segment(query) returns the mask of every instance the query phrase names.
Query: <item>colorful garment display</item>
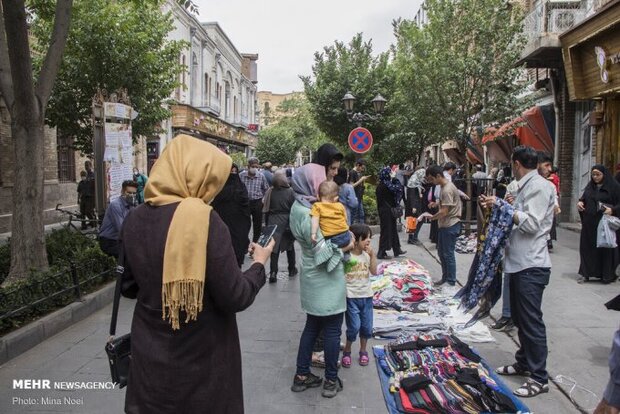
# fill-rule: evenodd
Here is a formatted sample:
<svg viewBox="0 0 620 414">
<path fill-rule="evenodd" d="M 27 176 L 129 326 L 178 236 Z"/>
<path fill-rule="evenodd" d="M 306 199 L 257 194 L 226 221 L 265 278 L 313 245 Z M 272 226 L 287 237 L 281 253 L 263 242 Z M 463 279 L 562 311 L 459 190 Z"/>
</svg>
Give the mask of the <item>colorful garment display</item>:
<svg viewBox="0 0 620 414">
<path fill-rule="evenodd" d="M 432 280 L 427 270 L 413 260 L 406 260 L 392 262 L 382 263 L 377 270 L 379 276 L 372 279 L 371 284 L 375 293 L 373 301 L 374 306 L 380 308 L 390 308 L 398 310 L 417 311 L 417 304 L 425 300 L 430 294 L 432 287 Z"/>
<path fill-rule="evenodd" d="M 482 362 L 480 357 L 467 345 L 454 336 L 444 335 L 401 336 L 398 340 L 384 346 L 377 346 L 373 348 L 383 385 L 387 375 L 391 401 L 386 394 L 389 412 L 397 412 L 420 414 L 430 413 L 441 414 L 479 413 L 483 412 L 496 413 L 511 413 L 524 412 L 528 410 L 517 399 L 508 395 L 509 391 L 495 380 L 493 374 Z"/>
<path fill-rule="evenodd" d="M 455 297 L 461 300 L 460 306 L 466 313 L 478 305 L 479 309 L 467 324 L 472 324 L 489 314 L 490 310 L 501 296 L 502 270 L 502 262 L 504 255 L 504 248 L 511 232 L 513 225 L 514 208 L 503 199 L 497 199 L 490 213 L 486 213 L 483 227 L 479 239 L 479 246 L 469 271 L 468 280 L 464 288 L 459 291 Z"/>
</svg>

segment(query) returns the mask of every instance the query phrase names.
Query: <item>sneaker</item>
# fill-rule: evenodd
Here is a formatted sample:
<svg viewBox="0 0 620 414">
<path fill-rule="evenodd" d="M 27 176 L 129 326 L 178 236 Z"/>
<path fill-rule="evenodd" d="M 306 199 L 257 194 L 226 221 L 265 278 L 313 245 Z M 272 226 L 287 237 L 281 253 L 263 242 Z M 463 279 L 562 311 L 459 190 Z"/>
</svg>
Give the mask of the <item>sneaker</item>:
<svg viewBox="0 0 620 414">
<path fill-rule="evenodd" d="M 514 326 L 510 317 L 506 317 L 502 316 L 499 320 L 497 320 L 494 324 L 490 326 L 491 329 L 498 330 L 498 331 L 502 330 L 509 325 L 510 325 Z"/>
<path fill-rule="evenodd" d="M 338 392 L 342 391 L 343 387 L 343 384 L 340 378 L 338 377 L 334 380 L 325 379 L 323 386 L 322 396 L 326 398 L 332 398 L 336 396 Z"/>
<path fill-rule="evenodd" d="M 314 388 L 320 386 L 324 380 L 322 378 L 311 373 L 307 375 L 303 376 L 295 375 L 293 384 L 290 391 L 296 392 L 300 392 L 304 391 L 309 388 Z"/>
</svg>

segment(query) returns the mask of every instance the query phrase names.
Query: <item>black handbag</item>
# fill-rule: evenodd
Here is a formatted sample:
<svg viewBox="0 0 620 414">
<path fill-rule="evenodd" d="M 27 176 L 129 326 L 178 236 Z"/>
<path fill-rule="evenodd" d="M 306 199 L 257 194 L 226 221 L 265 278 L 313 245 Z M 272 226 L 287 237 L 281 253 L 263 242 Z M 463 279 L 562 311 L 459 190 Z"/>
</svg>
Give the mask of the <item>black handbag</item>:
<svg viewBox="0 0 620 414">
<path fill-rule="evenodd" d="M 130 333 L 123 335 L 119 337 L 115 337 L 122 282 L 122 278 L 124 271 L 123 263 L 124 261 L 124 252 L 122 242 L 119 247 L 119 258 L 118 265 L 115 272 L 117 278 L 114 296 L 113 308 L 110 329 L 110 337 L 105 345 L 105 349 L 109 362 L 112 380 L 116 384 L 121 388 L 126 387 L 129 372 L 131 357 L 131 340 Z"/>
<path fill-rule="evenodd" d="M 402 217 L 404 212 L 403 207 L 399 205 L 395 207 L 393 207 L 391 208 L 391 212 L 393 217 L 397 219 Z"/>
</svg>

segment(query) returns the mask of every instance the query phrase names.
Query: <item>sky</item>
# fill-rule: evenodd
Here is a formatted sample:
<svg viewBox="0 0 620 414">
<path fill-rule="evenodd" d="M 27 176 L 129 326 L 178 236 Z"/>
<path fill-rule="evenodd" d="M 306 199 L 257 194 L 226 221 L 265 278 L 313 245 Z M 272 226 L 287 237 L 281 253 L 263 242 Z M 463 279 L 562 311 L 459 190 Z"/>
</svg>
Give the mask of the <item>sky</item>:
<svg viewBox="0 0 620 414">
<path fill-rule="evenodd" d="M 202 22 L 209 21 L 217 21 L 240 53 L 258 53 L 258 90 L 285 93 L 304 90 L 299 75 L 310 75 L 315 51 L 322 51 L 324 46 L 332 45 L 336 40 L 349 42 L 356 33 L 362 32 L 364 40 L 372 39 L 373 51 L 378 54 L 388 49 L 393 42 L 392 20 L 399 17 L 413 19 L 422 0 L 312 0 L 302 2 L 298 0 L 193 0 L 199 7 L 198 20 Z"/>
</svg>

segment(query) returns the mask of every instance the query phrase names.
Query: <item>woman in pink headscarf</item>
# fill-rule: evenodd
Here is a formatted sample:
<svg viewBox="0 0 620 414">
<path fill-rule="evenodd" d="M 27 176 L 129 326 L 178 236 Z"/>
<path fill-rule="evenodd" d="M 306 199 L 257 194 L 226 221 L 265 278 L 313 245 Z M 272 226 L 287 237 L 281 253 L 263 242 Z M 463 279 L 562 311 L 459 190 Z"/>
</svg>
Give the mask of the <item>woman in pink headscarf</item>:
<svg viewBox="0 0 620 414">
<path fill-rule="evenodd" d="M 291 186 L 295 192 L 296 201 L 293 205 L 290 216 L 290 229 L 301 248 L 301 260 L 300 293 L 302 310 L 308 315 L 301 338 L 298 352 L 296 373 L 291 390 L 297 393 L 323 384 L 322 396 L 329 398 L 334 397 L 342 388 L 342 382 L 338 377 L 338 362 L 341 331 L 346 304 L 346 287 L 344 269 L 342 261 L 343 251 L 351 250 L 352 244 L 342 250 L 324 238 L 319 229 L 316 246 L 312 241 L 310 212 L 312 204 L 317 201 L 318 187 L 326 178 L 326 168 L 322 165 L 311 163 L 296 170 L 292 180 Z M 325 372 L 325 382 L 310 371 L 311 360 L 314 344 L 321 330 L 324 332 Z"/>
</svg>

